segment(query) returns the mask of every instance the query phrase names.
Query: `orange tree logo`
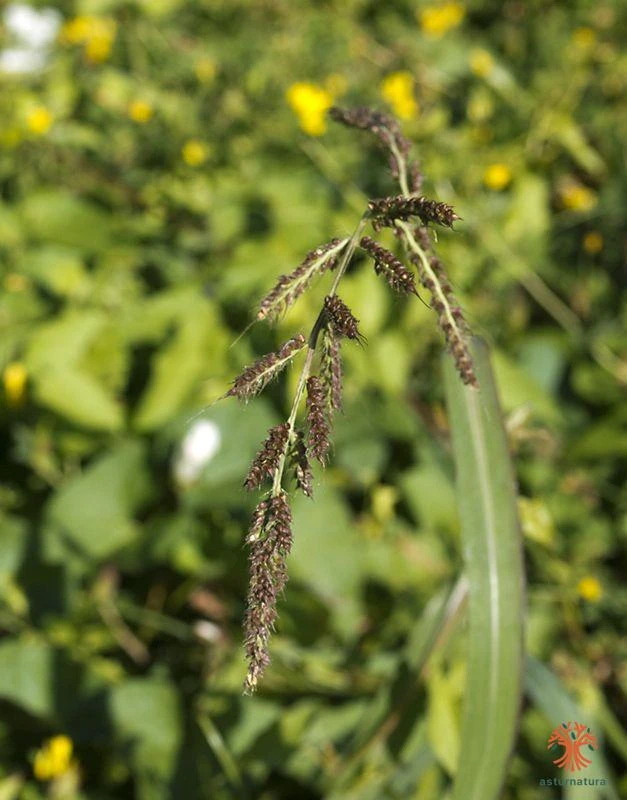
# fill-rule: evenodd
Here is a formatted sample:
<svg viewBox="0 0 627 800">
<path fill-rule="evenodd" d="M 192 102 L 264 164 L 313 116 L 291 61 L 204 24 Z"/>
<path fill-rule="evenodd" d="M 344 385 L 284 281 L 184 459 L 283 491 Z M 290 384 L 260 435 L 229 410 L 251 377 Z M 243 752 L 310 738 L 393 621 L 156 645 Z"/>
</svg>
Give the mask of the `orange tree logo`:
<svg viewBox="0 0 627 800">
<path fill-rule="evenodd" d="M 578 771 L 589 766 L 591 762 L 582 752 L 585 746 L 591 751 L 599 748 L 596 737 L 591 733 L 590 728 L 583 724 L 571 721 L 564 723 L 554 729 L 549 737 L 547 749 L 553 750 L 560 746 L 564 748 L 563 754 L 552 762 L 556 765 L 570 772 Z"/>
</svg>

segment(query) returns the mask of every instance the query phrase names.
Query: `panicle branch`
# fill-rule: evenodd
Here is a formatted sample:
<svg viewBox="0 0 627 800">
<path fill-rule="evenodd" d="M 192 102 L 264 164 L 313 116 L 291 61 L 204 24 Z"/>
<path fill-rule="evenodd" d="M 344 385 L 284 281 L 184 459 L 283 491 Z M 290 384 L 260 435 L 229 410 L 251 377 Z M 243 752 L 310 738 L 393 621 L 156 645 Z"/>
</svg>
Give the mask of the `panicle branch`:
<svg viewBox="0 0 627 800">
<path fill-rule="evenodd" d="M 326 324 L 323 329 L 321 342 L 320 377 L 325 391 L 328 416 L 334 411 L 340 410 L 342 406 L 342 374 L 341 351 L 341 338 L 335 334 L 332 324 Z"/>
<path fill-rule="evenodd" d="M 336 295 L 328 295 L 324 301 L 324 307 L 333 330 L 337 336 L 343 336 L 350 339 L 364 341 L 364 338 L 359 331 L 358 326 L 359 321 L 355 318 L 350 310 L 342 300 Z"/>
<path fill-rule="evenodd" d="M 266 319 L 275 320 L 293 304 L 306 290 L 314 277 L 332 269 L 336 266 L 338 256 L 349 239 L 343 239 L 335 238 L 328 243 L 320 246 L 309 252 L 301 263 L 294 271 L 287 275 L 281 275 L 272 290 L 262 299 L 257 316 L 259 320 Z"/>
<path fill-rule="evenodd" d="M 293 470 L 297 488 L 301 490 L 307 497 L 313 498 L 313 475 L 307 454 L 303 431 L 301 430 L 296 431 L 294 442 L 290 453 L 291 459 L 291 466 Z"/>
<path fill-rule="evenodd" d="M 258 488 L 266 478 L 272 480 L 277 469 L 281 458 L 285 450 L 290 430 L 288 423 L 282 423 L 270 429 L 270 431 L 262 447 L 255 457 L 249 469 L 244 485 L 249 491 Z"/>
<path fill-rule="evenodd" d="M 226 393 L 225 397 L 234 396 L 241 400 L 247 400 L 259 393 L 289 362 L 297 352 L 305 347 L 306 341 L 302 334 L 298 334 L 283 344 L 279 351 L 266 354 L 253 364 L 245 369 L 234 381 L 230 390 Z"/>
</svg>

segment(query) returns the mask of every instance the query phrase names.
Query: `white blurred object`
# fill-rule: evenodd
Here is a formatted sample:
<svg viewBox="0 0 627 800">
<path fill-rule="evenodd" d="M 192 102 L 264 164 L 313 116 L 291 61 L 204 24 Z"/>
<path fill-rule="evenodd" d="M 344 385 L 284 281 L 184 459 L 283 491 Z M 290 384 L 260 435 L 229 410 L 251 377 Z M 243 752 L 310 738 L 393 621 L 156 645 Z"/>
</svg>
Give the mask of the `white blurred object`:
<svg viewBox="0 0 627 800">
<path fill-rule="evenodd" d="M 219 641 L 223 638 L 223 634 L 221 628 L 212 622 L 205 620 L 199 620 L 194 623 L 193 628 L 195 635 L 200 639 L 208 643 L 214 643 Z"/>
<path fill-rule="evenodd" d="M 25 4 L 15 3 L 7 6 L 3 13 L 3 25 L 11 36 L 15 39 L 15 45 L 0 52 L 0 71 L 15 74 L 38 72 L 45 66 L 50 49 L 57 36 L 62 20 L 60 13 L 52 8 L 44 8 L 40 12 Z"/>
<path fill-rule="evenodd" d="M 181 443 L 180 451 L 174 466 L 174 471 L 177 481 L 184 486 L 189 484 L 196 480 L 203 468 L 215 455 L 220 449 L 222 438 L 218 426 L 213 422 L 203 419 L 192 426 Z"/>
</svg>

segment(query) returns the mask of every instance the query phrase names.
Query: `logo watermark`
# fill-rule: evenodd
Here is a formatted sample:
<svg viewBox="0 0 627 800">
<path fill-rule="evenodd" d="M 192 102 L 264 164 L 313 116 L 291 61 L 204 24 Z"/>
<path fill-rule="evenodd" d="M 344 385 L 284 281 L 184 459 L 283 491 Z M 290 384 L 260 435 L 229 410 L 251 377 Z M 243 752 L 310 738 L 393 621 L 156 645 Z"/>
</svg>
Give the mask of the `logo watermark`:
<svg viewBox="0 0 627 800">
<path fill-rule="evenodd" d="M 560 723 L 551 733 L 548 740 L 547 749 L 558 756 L 552 761 L 556 766 L 571 774 L 585 770 L 592 762 L 588 755 L 598 749 L 598 740 L 587 725 L 574 721 Z M 556 777 L 539 779 L 539 786 L 602 786 L 608 783 L 607 778 L 595 778 L 579 777 Z"/>
</svg>

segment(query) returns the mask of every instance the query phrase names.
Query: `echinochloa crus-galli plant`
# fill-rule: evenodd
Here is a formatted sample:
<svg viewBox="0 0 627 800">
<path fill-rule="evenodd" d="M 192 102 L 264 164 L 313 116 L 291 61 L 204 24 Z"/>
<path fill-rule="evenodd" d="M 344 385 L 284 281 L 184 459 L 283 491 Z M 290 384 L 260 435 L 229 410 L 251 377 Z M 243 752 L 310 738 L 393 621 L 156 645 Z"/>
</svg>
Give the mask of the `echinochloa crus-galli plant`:
<svg viewBox="0 0 627 800">
<path fill-rule="evenodd" d="M 399 186 L 398 195 L 370 200 L 351 237 L 336 238 L 313 249 L 291 273 L 281 276 L 259 305 L 256 319 L 273 322 L 289 309 L 307 289 L 312 281 L 325 273 L 333 272 L 328 293 L 308 335 L 297 335 L 244 370 L 226 394 L 247 401 L 256 395 L 300 353 L 304 351 L 304 360 L 288 420 L 270 430 L 251 465 L 243 486 L 254 491 L 266 484 L 270 487 L 255 509 L 246 541 L 250 552 L 250 578 L 244 627 L 244 641 L 248 667 L 243 691 L 253 693 L 269 661 L 269 639 L 277 617 L 276 602 L 287 581 L 286 563 L 292 543 L 292 519 L 287 488 L 290 484 L 310 498 L 313 494 L 311 460 L 325 464 L 329 456 L 333 414 L 342 406 L 342 366 L 341 349 L 346 340 L 365 344 L 357 319 L 338 294 L 342 279 L 357 250 L 367 254 L 376 272 L 395 293 L 418 296 L 417 283 L 429 292 L 431 305 L 457 371 L 465 385 L 478 386 L 468 345 L 469 333 L 443 264 L 435 251 L 430 226 L 452 227 L 458 217 L 451 206 L 422 196 L 423 175 L 418 162 L 410 157 L 410 143 L 403 135 L 395 118 L 368 108 L 345 109 L 332 108 L 329 115 L 338 123 L 373 133 L 388 156 L 391 171 Z M 383 228 L 390 228 L 399 241 L 405 258 L 400 258 L 364 232 L 369 223 L 375 235 Z M 299 417 L 303 396 L 305 400 L 302 422 Z"/>
</svg>

